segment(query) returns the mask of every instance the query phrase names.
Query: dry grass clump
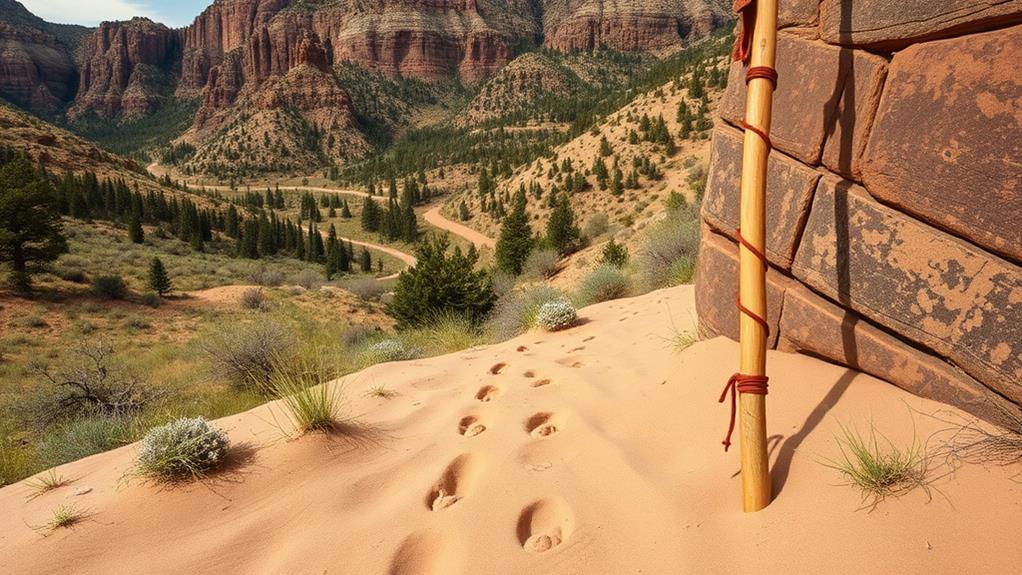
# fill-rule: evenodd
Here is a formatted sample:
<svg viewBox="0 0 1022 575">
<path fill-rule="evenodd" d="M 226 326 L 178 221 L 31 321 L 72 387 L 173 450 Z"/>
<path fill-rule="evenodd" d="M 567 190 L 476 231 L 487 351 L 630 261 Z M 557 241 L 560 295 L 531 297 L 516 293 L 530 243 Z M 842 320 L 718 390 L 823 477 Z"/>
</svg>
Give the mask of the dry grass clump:
<svg viewBox="0 0 1022 575">
<path fill-rule="evenodd" d="M 824 461 L 824 465 L 840 472 L 848 481 L 861 489 L 864 501 L 869 501 L 869 506 L 874 507 L 887 497 L 900 495 L 919 487 L 925 487 L 927 483 L 927 467 L 928 459 L 925 448 L 915 436 L 908 446 L 900 447 L 881 434 L 871 421 L 868 433 L 863 434 L 854 428 L 840 424 L 841 434 L 835 437 L 841 453 L 841 459 Z"/>
<path fill-rule="evenodd" d="M 32 489 L 32 493 L 28 499 L 33 499 L 67 484 L 69 482 L 61 475 L 57 474 L 56 470 L 50 470 L 30 479 L 25 482 L 26 486 Z"/>
<path fill-rule="evenodd" d="M 312 432 L 329 432 L 337 430 L 341 424 L 340 413 L 341 407 L 342 387 L 336 382 L 330 382 L 318 365 L 300 361 L 298 366 L 289 368 L 283 367 L 275 371 L 267 384 L 267 391 L 278 399 L 285 413 L 292 431 L 300 435 Z"/>
<path fill-rule="evenodd" d="M 961 461 L 984 464 L 991 463 L 996 465 L 1007 466 L 1022 464 L 1022 413 L 1014 406 L 995 404 L 996 426 L 984 424 L 976 420 L 958 421 L 945 421 L 954 425 L 951 435 L 943 444 L 939 450 L 951 464 Z"/>
<path fill-rule="evenodd" d="M 700 243 L 700 226 L 698 206 L 685 206 L 669 211 L 666 218 L 651 229 L 645 242 L 637 252 L 636 264 L 647 288 L 654 289 L 692 282 Z"/>
<path fill-rule="evenodd" d="M 288 354 L 296 345 L 295 333 L 278 317 L 265 317 L 249 323 L 231 325 L 225 329 L 213 331 L 205 338 L 199 341 L 199 346 L 208 358 L 214 374 L 243 387 L 259 387 L 268 382 L 274 371 L 274 359 Z"/>
<path fill-rule="evenodd" d="M 615 299 L 626 297 L 631 292 L 631 280 L 627 273 L 614 265 L 604 264 L 597 267 L 582 280 L 576 292 L 575 301 L 581 307 Z"/>
<path fill-rule="evenodd" d="M 43 526 L 46 531 L 51 532 L 61 528 L 69 528 L 81 522 L 88 517 L 88 512 L 78 507 L 73 504 L 62 504 L 55 509 L 47 523 Z"/>
<path fill-rule="evenodd" d="M 549 302 L 566 300 L 565 293 L 555 288 L 542 285 L 537 285 L 514 291 L 499 299 L 492 312 L 486 326 L 486 330 L 494 341 L 503 341 L 524 333 L 536 325 L 536 316 L 541 306 Z"/>
<path fill-rule="evenodd" d="M 266 296 L 261 288 L 249 288 L 242 293 L 240 301 L 243 308 L 249 310 L 261 310 L 265 308 L 266 304 Z"/>
</svg>

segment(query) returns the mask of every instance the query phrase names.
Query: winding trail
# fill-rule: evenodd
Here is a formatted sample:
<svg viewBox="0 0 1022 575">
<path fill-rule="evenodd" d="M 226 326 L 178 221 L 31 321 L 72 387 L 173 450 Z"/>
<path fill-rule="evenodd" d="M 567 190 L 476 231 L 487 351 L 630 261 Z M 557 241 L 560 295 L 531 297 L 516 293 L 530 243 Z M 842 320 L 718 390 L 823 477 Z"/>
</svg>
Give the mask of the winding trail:
<svg viewBox="0 0 1022 575">
<path fill-rule="evenodd" d="M 441 213 L 441 207 L 439 205 L 425 212 L 424 217 L 427 222 L 436 227 L 445 230 L 461 237 L 471 242 L 478 248 L 487 247 L 491 248 L 495 247 L 495 240 L 473 229 L 459 223 L 450 220 L 444 217 Z"/>
</svg>

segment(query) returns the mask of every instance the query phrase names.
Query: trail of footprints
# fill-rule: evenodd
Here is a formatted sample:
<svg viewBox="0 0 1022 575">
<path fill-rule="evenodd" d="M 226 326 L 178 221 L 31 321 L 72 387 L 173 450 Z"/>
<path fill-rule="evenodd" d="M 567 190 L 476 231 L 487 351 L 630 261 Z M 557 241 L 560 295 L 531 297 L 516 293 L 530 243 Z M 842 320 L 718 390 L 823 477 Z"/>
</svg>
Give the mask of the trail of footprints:
<svg viewBox="0 0 1022 575">
<path fill-rule="evenodd" d="M 526 552 L 533 554 L 545 553 L 564 543 L 575 529 L 575 519 L 567 503 L 557 498 L 547 498 L 535 501 L 524 509 L 519 517 L 516 530 L 519 543 Z M 392 561 L 390 572 L 394 574 L 446 575 L 450 566 L 445 554 L 446 542 L 431 530 L 410 534 L 402 544 Z M 427 508 L 435 512 L 450 508 L 469 495 L 481 471 L 480 457 L 471 453 L 463 453 L 450 462 L 428 493 L 425 502 Z M 524 429 L 533 439 L 544 439 L 561 431 L 564 426 L 564 415 L 556 412 L 537 412 L 524 421 Z M 473 438 L 487 431 L 488 421 L 484 415 L 475 414 L 462 417 L 457 424 L 458 433 L 467 438 Z M 480 388 L 474 396 L 477 401 L 486 403 L 498 400 L 502 394 L 500 386 L 489 384 Z M 522 375 L 533 389 L 551 384 L 550 378 L 537 378 L 536 371 L 529 369 Z M 490 375 L 500 375 L 509 366 L 501 361 L 488 370 Z M 526 352 L 528 348 L 520 345 L 517 352 Z M 570 350 L 574 352 L 585 348 L 581 347 Z M 581 367 L 576 361 L 571 367 Z"/>
</svg>

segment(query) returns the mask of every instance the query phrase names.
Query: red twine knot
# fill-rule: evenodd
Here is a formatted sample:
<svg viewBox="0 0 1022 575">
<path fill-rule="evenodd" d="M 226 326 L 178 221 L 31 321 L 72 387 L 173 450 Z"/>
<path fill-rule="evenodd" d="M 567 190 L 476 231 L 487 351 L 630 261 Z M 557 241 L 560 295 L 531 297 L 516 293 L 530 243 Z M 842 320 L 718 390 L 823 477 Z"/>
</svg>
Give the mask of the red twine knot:
<svg viewBox="0 0 1022 575">
<path fill-rule="evenodd" d="M 758 395 L 768 395 L 768 376 L 750 375 L 734 373 L 725 386 L 719 399 L 719 403 L 723 403 L 730 392 L 731 400 L 731 410 L 728 431 L 722 443 L 726 453 L 731 444 L 731 437 L 736 423 L 737 403 L 737 395 L 741 393 L 748 393 Z"/>
</svg>

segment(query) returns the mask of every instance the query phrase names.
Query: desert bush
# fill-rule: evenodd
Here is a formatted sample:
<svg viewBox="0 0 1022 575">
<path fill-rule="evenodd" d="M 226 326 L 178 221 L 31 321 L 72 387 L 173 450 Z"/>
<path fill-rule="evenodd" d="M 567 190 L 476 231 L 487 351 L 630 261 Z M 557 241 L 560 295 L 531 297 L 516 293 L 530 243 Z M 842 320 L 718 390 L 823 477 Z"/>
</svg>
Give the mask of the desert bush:
<svg viewBox="0 0 1022 575">
<path fill-rule="evenodd" d="M 253 310 L 262 310 L 266 304 L 266 300 L 265 295 L 261 288 L 249 288 L 244 291 L 241 296 L 241 304 L 244 309 Z"/>
<path fill-rule="evenodd" d="M 94 278 L 91 283 L 91 292 L 98 297 L 110 299 L 123 299 L 127 296 L 128 290 L 125 281 L 119 275 L 101 275 Z"/>
<path fill-rule="evenodd" d="M 543 304 L 538 310 L 536 314 L 536 325 L 547 331 L 556 331 L 565 329 L 571 327 L 577 320 L 577 312 L 570 302 L 564 301 L 556 301 Z"/>
<path fill-rule="evenodd" d="M 353 324 L 345 327 L 341 334 L 341 343 L 347 348 L 355 347 L 367 341 L 380 333 L 379 328 L 372 327 L 362 324 Z"/>
<path fill-rule="evenodd" d="M 629 254 L 626 247 L 618 243 L 612 238 L 603 248 L 600 259 L 601 263 L 608 264 L 620 268 L 626 264 L 629 258 Z"/>
<path fill-rule="evenodd" d="M 258 285 L 268 287 L 278 287 L 284 283 L 284 275 L 278 270 L 261 267 L 252 271 L 249 276 L 252 282 Z"/>
<path fill-rule="evenodd" d="M 29 368 L 50 385 L 41 391 L 36 399 L 33 417 L 38 424 L 46 425 L 64 417 L 85 414 L 117 416 L 137 412 L 159 395 L 142 380 L 114 360 L 114 348 L 104 341 L 82 341 L 72 349 L 59 367 L 53 368 L 34 360 Z"/>
<path fill-rule="evenodd" d="M 494 294 L 498 297 L 503 297 L 513 291 L 516 286 L 517 281 L 514 275 L 500 270 L 495 270 L 492 275 L 492 282 Z"/>
<path fill-rule="evenodd" d="M 606 213 L 597 213 L 588 218 L 583 229 L 583 236 L 591 240 L 605 234 L 609 228 L 609 219 Z"/>
<path fill-rule="evenodd" d="M 646 288 L 654 289 L 691 282 L 699 249 L 700 235 L 700 225 L 696 206 L 669 212 L 667 218 L 654 226 L 637 254 L 638 268 Z"/>
<path fill-rule="evenodd" d="M 308 290 L 314 290 L 319 288 L 322 284 L 322 278 L 319 274 L 309 269 L 306 269 L 298 272 L 293 278 L 291 282 Z"/>
<path fill-rule="evenodd" d="M 161 481 L 200 477 L 225 459 L 229 450 L 230 440 L 224 431 L 209 425 L 202 417 L 192 418 L 186 417 L 154 428 L 145 435 L 141 442 L 135 469 L 140 475 Z"/>
<path fill-rule="evenodd" d="M 293 331 L 277 317 L 265 317 L 251 323 L 234 324 L 222 329 L 211 332 L 208 336 L 200 340 L 199 346 L 206 356 L 215 375 L 242 387 L 262 388 L 274 371 L 274 360 L 285 356 L 295 349 L 296 339 Z"/>
<path fill-rule="evenodd" d="M 631 289 L 631 281 L 628 275 L 619 268 L 608 264 L 604 264 L 597 267 L 582 280 L 578 288 L 575 299 L 579 306 L 585 306 L 601 302 L 624 297 L 628 295 Z"/>
<path fill-rule="evenodd" d="M 361 351 L 362 364 L 367 366 L 386 362 L 407 360 L 416 357 L 416 352 L 407 348 L 403 341 L 396 339 L 386 339 L 367 344 Z"/>
<path fill-rule="evenodd" d="M 125 325 L 129 328 L 135 330 L 147 330 L 151 328 L 151 323 L 147 320 L 139 316 L 131 316 L 126 320 Z"/>
<path fill-rule="evenodd" d="M 381 295 L 387 292 L 392 288 L 386 283 L 372 278 L 352 278 L 344 280 L 339 284 L 341 288 L 350 292 L 365 301 L 379 300 Z"/>
<path fill-rule="evenodd" d="M 561 256 L 556 250 L 550 249 L 537 249 L 532 252 L 526 261 L 523 269 L 525 276 L 545 279 L 554 276 L 559 270 Z"/>
<path fill-rule="evenodd" d="M 88 278 L 85 272 L 79 269 L 65 266 L 56 266 L 53 272 L 57 277 L 65 281 L 76 283 L 86 283 Z"/>
<path fill-rule="evenodd" d="M 142 303 L 147 306 L 155 308 L 155 307 L 159 307 L 162 301 L 159 295 L 155 292 L 151 291 L 146 291 L 148 292 L 143 293 L 141 297 Z"/>
<path fill-rule="evenodd" d="M 535 325 L 536 313 L 543 304 L 553 301 L 560 301 L 566 299 L 564 292 L 551 287 L 539 285 L 516 291 L 500 299 L 497 303 L 486 325 L 486 330 L 492 340 L 501 341 L 520 335 Z"/>
</svg>

